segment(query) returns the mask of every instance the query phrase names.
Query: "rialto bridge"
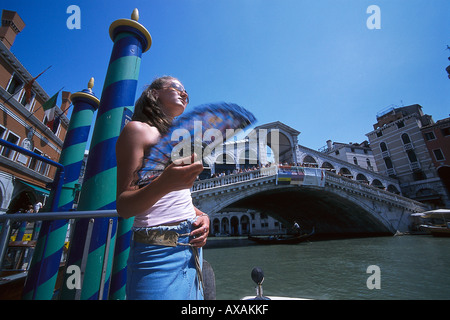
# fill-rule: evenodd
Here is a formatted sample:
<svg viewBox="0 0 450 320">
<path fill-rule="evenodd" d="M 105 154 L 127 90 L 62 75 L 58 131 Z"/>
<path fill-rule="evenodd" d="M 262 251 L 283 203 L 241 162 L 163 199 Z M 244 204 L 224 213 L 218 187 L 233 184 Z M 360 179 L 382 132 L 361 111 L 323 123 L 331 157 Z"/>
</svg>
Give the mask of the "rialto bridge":
<svg viewBox="0 0 450 320">
<path fill-rule="evenodd" d="M 392 234 L 398 231 L 407 231 L 411 223 L 410 214 L 427 210 L 428 206 L 400 195 L 398 182 L 394 179 L 332 157 L 311 149 L 298 145 L 297 138 L 299 132 L 279 122 L 276 122 L 254 128 L 262 131 L 266 137 L 262 143 L 258 137 L 256 144 L 247 139 L 229 142 L 231 145 L 205 159 L 205 165 L 210 167 L 212 173 L 222 170 L 227 172 L 219 176 L 195 182 L 192 191 L 193 203 L 202 210 L 210 214 L 214 223 L 215 215 L 221 212 L 242 212 L 237 216 L 238 224 L 245 224 L 246 231 L 251 231 L 248 226 L 251 220 L 246 210 L 258 212 L 275 218 L 287 226 L 292 225 L 294 220 L 300 221 L 303 229 L 307 230 L 314 227 L 317 234 L 344 234 L 349 235 Z M 266 151 L 266 145 L 273 149 L 276 157 L 265 156 L 261 158 L 267 162 L 261 161 L 260 149 Z M 272 138 L 276 133 L 279 143 L 274 147 Z"/>
</svg>

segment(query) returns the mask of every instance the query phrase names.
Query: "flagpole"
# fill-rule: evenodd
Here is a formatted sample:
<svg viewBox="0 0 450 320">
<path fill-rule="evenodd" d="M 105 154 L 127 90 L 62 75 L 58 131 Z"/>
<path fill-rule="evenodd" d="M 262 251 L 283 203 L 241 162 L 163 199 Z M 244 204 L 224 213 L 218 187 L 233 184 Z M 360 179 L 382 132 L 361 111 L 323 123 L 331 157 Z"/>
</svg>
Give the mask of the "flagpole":
<svg viewBox="0 0 450 320">
<path fill-rule="evenodd" d="M 12 94 L 11 95 L 9 98 L 4 101 L 4 103 L 8 102 L 9 100 L 19 92 L 26 87 L 26 85 L 33 81 L 33 82 L 46 71 L 51 67 L 52 67 L 52 65 L 48 67 L 46 68 L 48 69 L 46 69 L 37 76 L 36 77 L 32 79 L 26 84 L 22 86 L 18 89 L 17 90 L 17 91 Z"/>
<path fill-rule="evenodd" d="M 43 104 L 31 113 L 25 120 L 27 120 L 35 113 L 42 108 L 45 103 L 44 101 L 44 104 Z M 59 94 L 59 92 L 60 92 L 64 89 L 64 85 L 59 91 L 53 95 L 54 97 L 54 95 Z M 49 98 L 47 101 L 50 100 Z"/>
<path fill-rule="evenodd" d="M 28 103 L 30 102 L 31 90 L 36 79 L 40 77 L 44 72 L 48 70 L 51 66 L 49 66 L 43 71 L 35 77 L 31 79 L 28 83 L 24 85 L 26 97 L 26 102 Z"/>
</svg>

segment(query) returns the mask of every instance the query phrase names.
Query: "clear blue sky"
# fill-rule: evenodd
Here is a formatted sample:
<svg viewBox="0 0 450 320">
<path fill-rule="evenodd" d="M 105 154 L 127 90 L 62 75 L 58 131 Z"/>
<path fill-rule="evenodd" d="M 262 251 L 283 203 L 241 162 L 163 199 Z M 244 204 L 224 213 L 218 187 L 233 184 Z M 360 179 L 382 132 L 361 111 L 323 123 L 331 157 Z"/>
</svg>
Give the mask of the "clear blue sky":
<svg viewBox="0 0 450 320">
<path fill-rule="evenodd" d="M 450 53 L 445 47 L 450 44 L 450 0 L 223 0 L 163 0 L 121 1 L 111 0 L 51 1 L 17 0 L 3 5 L 2 9 L 17 11 L 27 25 L 17 37 L 12 50 L 32 75 L 36 75 L 52 64 L 52 68 L 37 80 L 50 96 L 62 87 L 67 91 L 75 92 L 85 88 L 90 77 L 95 77 L 94 93 L 100 98 L 112 47 L 108 31 L 110 24 L 116 19 L 129 18 L 133 9 L 139 8 L 140 22 L 149 30 L 153 39 L 152 48 L 143 54 L 137 94 L 156 77 L 167 74 L 179 77 L 190 94 L 190 106 L 221 101 L 237 103 L 253 112 L 261 124 L 278 120 L 300 131 L 299 143 L 310 148 L 317 149 L 325 145 L 327 139 L 339 142 L 362 142 L 376 121 L 376 114 L 390 105 L 421 104 L 425 113 L 432 115 L 435 121 L 450 116 L 450 82 L 445 71 Z M 71 15 L 65 12 L 70 5 L 78 5 L 80 9 L 81 29 L 67 29 L 66 22 Z M 373 14 L 365 12 L 371 4 L 380 7 L 381 29 L 369 29 L 365 23 Z"/>
</svg>

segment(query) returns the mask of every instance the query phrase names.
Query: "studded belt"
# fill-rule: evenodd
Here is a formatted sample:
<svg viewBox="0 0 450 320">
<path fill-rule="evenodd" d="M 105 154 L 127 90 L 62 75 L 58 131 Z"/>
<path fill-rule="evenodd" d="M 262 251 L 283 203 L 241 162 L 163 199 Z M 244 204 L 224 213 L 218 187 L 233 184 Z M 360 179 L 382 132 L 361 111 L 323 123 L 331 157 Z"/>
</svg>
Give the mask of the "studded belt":
<svg viewBox="0 0 450 320">
<path fill-rule="evenodd" d="M 171 247 L 175 247 L 178 245 L 186 246 L 190 246 L 193 252 L 195 260 L 195 265 L 199 282 L 202 287 L 204 292 L 204 287 L 202 271 L 200 263 L 198 248 L 193 246 L 189 243 L 182 243 L 178 242 L 179 237 L 189 236 L 190 233 L 180 234 L 173 230 L 157 230 L 142 229 L 133 231 L 132 240 L 141 243 L 152 245 L 158 245 Z"/>
</svg>

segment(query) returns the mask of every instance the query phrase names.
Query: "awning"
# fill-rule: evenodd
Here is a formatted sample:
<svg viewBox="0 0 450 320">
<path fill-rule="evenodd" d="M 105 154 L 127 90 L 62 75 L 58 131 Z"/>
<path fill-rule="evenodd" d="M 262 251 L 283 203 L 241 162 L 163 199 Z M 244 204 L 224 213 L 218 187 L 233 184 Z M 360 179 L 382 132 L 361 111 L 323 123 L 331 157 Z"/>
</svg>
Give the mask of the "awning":
<svg viewBox="0 0 450 320">
<path fill-rule="evenodd" d="M 411 216 L 415 217 L 428 218 L 439 218 L 450 217 L 450 209 L 435 209 L 437 210 L 426 211 L 424 212 L 411 214 Z"/>
<path fill-rule="evenodd" d="M 30 189 L 30 188 L 37 193 L 44 196 L 48 196 L 50 195 L 50 191 L 41 187 L 33 185 L 27 182 L 17 179 L 17 181 L 21 183 L 25 188 Z"/>
</svg>

